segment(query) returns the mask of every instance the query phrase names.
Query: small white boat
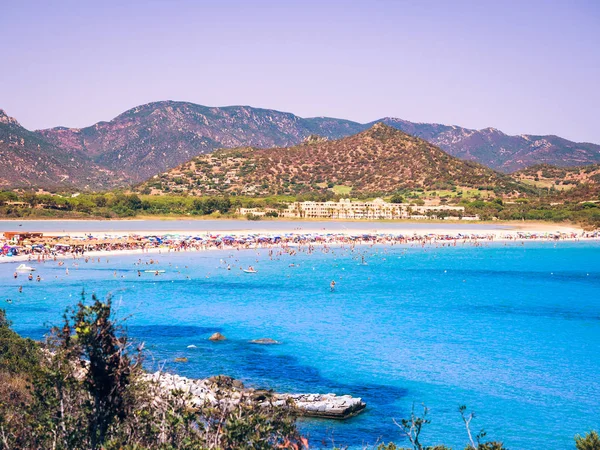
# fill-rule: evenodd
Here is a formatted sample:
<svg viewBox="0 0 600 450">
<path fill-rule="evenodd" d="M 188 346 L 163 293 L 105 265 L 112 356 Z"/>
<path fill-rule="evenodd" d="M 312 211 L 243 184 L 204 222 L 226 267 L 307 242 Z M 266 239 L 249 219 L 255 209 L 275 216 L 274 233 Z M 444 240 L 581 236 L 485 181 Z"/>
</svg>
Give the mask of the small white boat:
<svg viewBox="0 0 600 450">
<path fill-rule="evenodd" d="M 165 273 L 165 270 L 146 270 L 143 272 L 148 273 Z"/>
<path fill-rule="evenodd" d="M 259 273 L 256 270 L 244 269 L 243 272 L 248 273 Z"/>
<path fill-rule="evenodd" d="M 16 269 L 16 270 L 21 271 L 35 271 L 36 269 L 30 266 L 28 266 L 25 264 L 20 264 Z"/>
</svg>

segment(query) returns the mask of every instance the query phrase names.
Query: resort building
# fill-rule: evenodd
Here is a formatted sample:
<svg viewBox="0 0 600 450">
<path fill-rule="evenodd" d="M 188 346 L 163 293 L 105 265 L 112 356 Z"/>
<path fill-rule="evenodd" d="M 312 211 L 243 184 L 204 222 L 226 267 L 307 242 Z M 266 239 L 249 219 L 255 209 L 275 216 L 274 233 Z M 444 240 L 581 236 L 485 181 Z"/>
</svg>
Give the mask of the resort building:
<svg viewBox="0 0 600 450">
<path fill-rule="evenodd" d="M 237 214 L 244 215 L 264 216 L 268 213 L 277 213 L 277 215 L 281 216 L 281 212 L 276 209 L 272 208 L 238 208 L 237 213 Z"/>
<path fill-rule="evenodd" d="M 367 202 L 354 202 L 348 199 L 342 199 L 337 202 L 332 201 L 322 202 L 307 201 L 303 202 L 295 202 L 288 204 L 287 209 L 277 210 L 279 217 L 296 218 L 315 218 L 376 220 L 389 219 L 421 219 L 444 218 L 466 220 L 479 220 L 478 216 L 464 216 L 464 207 L 443 205 L 429 206 L 420 206 L 406 203 L 400 204 L 386 202 L 380 198 Z M 251 214 L 260 217 L 270 211 L 276 211 L 269 208 L 262 209 L 254 208 L 239 208 L 238 213 L 244 215 Z"/>
</svg>

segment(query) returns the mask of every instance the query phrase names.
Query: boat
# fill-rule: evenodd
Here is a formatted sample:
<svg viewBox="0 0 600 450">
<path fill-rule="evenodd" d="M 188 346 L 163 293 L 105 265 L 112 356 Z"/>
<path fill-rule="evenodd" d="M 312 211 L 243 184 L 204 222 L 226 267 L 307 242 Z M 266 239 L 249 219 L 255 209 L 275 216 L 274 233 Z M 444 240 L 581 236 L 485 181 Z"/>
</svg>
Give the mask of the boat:
<svg viewBox="0 0 600 450">
<path fill-rule="evenodd" d="M 248 273 L 259 273 L 256 270 L 252 269 L 253 270 L 247 269 L 243 269 L 243 272 Z"/>
<path fill-rule="evenodd" d="M 143 272 L 148 273 L 165 273 L 165 270 L 146 270 Z"/>
<path fill-rule="evenodd" d="M 16 269 L 16 270 L 21 271 L 35 271 L 36 269 L 30 266 L 28 266 L 25 264 L 20 264 Z"/>
</svg>

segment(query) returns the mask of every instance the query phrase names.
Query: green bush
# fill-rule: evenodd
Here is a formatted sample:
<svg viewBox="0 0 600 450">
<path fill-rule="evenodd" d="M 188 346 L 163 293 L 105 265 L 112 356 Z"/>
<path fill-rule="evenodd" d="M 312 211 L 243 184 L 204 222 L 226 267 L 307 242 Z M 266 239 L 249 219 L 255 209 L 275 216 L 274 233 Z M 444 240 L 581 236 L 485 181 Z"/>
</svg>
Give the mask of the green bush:
<svg viewBox="0 0 600 450">
<path fill-rule="evenodd" d="M 575 438 L 576 450 L 600 450 L 600 437 L 596 431 L 591 431 L 583 437 L 577 435 Z"/>
<path fill-rule="evenodd" d="M 10 329 L 10 323 L 6 317 L 5 310 L 0 309 L 0 370 L 11 374 L 26 373 L 33 373 L 39 365 L 40 355 L 40 350 L 39 345 L 30 339 L 24 339 Z"/>
</svg>

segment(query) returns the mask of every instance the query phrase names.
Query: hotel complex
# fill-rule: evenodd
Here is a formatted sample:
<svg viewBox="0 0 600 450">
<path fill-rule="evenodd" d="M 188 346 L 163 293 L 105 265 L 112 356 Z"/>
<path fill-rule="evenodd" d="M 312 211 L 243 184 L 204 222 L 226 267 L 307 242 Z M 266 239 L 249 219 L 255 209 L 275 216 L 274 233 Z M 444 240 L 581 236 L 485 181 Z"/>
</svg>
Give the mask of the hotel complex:
<svg viewBox="0 0 600 450">
<path fill-rule="evenodd" d="M 422 206 L 405 203 L 399 204 L 386 202 L 380 198 L 367 202 L 354 202 L 347 199 L 342 199 L 338 201 L 317 202 L 311 201 L 289 203 L 286 209 L 280 210 L 272 208 L 239 208 L 237 212 L 242 215 L 248 215 L 263 216 L 268 213 L 277 213 L 278 217 L 298 218 L 360 219 L 372 220 L 393 219 L 428 219 L 439 218 L 459 220 L 479 220 L 479 216 L 466 216 L 464 207 L 443 205 L 429 206 Z"/>
</svg>

